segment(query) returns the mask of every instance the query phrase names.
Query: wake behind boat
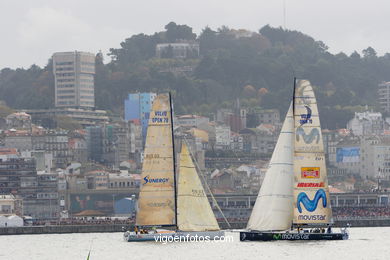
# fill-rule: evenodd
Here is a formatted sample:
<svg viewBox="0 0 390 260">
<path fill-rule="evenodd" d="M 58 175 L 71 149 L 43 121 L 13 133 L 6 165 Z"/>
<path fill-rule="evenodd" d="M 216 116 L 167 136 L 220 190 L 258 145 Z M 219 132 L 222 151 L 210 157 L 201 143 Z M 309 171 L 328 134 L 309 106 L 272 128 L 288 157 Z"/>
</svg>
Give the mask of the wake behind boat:
<svg viewBox="0 0 390 260">
<path fill-rule="evenodd" d="M 330 204 L 328 184 L 322 136 L 317 105 L 313 90 L 308 80 L 302 80 L 296 81 L 294 78 L 294 96 L 284 122 L 267 171 L 247 226 L 248 231 L 240 232 L 240 241 L 296 240 L 337 240 L 348 239 L 348 233 L 345 228 L 338 233 L 333 232 L 331 226 L 333 222 Z"/>
<path fill-rule="evenodd" d="M 200 241 L 193 239 L 201 237 L 207 240 L 212 240 L 225 234 L 219 227 L 187 147 L 183 140 L 180 155 L 179 180 L 177 185 L 176 176 L 175 150 L 172 119 L 172 107 L 170 95 L 161 94 L 156 97 L 153 103 L 149 121 L 145 146 L 145 153 L 141 176 L 142 181 L 140 190 L 136 220 L 136 227 L 134 231 L 128 231 L 124 233 L 124 239 L 129 242 L 146 241 L 162 242 L 167 239 L 176 241 Z M 158 228 L 169 228 L 174 230 L 163 230 Z"/>
</svg>

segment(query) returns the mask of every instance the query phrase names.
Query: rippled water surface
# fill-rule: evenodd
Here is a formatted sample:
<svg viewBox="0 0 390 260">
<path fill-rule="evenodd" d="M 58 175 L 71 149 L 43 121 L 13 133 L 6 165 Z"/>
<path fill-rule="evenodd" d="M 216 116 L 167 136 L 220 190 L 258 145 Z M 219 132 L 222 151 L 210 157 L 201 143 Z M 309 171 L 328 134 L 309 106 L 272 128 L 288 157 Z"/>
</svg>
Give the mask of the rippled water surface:
<svg viewBox="0 0 390 260">
<path fill-rule="evenodd" d="M 390 259 L 390 227 L 384 228 L 350 228 L 350 240 L 344 241 L 293 242 L 285 241 L 261 242 L 239 242 L 238 233 L 229 232 L 225 234 L 233 237 L 233 242 L 207 242 L 169 243 L 165 244 L 153 242 L 128 243 L 123 241 L 121 233 L 60 234 L 0 236 L 0 259 L 73 259 L 86 259 L 91 247 L 91 260 L 98 259 L 290 259 L 313 259 Z"/>
</svg>

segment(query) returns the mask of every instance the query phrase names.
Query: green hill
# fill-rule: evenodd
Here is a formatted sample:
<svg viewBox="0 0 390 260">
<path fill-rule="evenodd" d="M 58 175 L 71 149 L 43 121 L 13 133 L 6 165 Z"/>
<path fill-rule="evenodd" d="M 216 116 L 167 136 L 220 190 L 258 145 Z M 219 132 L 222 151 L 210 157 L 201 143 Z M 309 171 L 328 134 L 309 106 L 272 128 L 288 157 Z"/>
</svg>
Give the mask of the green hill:
<svg viewBox="0 0 390 260">
<path fill-rule="evenodd" d="M 198 35 L 194 34 L 191 27 L 170 22 L 163 31 L 151 35 L 139 34 L 124 40 L 119 49 L 110 49 L 111 62 L 103 64 L 102 55 L 96 55 L 96 102 L 97 108 L 110 110 L 119 114 L 123 109 L 123 101 L 129 92 L 142 91 L 152 91 L 161 92 L 169 90 L 174 93 L 175 108 L 177 113 L 197 113 L 209 115 L 222 107 L 232 107 L 235 100 L 239 98 L 243 106 L 253 109 L 258 107 L 279 109 L 283 118 L 291 99 L 294 76 L 310 80 L 314 86 L 318 100 L 323 127 L 328 128 L 344 127 L 355 111 L 361 110 L 365 104 L 378 109 L 376 100 L 377 86 L 381 81 L 389 81 L 390 61 L 390 54 L 378 57 L 374 49 L 370 47 L 362 51 L 362 56 L 355 52 L 349 56 L 343 53 L 334 55 L 328 52 L 325 44 L 299 32 L 265 26 L 255 33 L 223 27 L 216 30 L 207 27 Z M 27 69 L 3 69 L 0 73 L 0 96 L 11 108 L 46 108 L 54 106 L 54 83 L 50 61 L 44 69 L 34 65 Z M 159 59 L 155 57 L 155 44 L 183 41 L 198 41 L 200 45 L 200 57 L 192 56 L 187 59 L 172 59 L 169 52 Z"/>
</svg>

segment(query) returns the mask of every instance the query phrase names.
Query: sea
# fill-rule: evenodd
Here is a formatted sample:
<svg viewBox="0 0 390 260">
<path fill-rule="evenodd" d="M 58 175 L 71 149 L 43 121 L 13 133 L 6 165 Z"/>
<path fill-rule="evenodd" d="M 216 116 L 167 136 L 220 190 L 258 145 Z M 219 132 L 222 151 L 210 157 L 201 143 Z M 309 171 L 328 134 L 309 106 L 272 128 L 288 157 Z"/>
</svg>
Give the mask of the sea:
<svg viewBox="0 0 390 260">
<path fill-rule="evenodd" d="M 343 260 L 350 259 L 390 259 L 390 227 L 377 227 L 375 228 L 349 228 L 350 239 L 343 241 L 314 241 L 310 242 L 298 241 L 247 242 L 240 242 L 238 232 L 226 232 L 225 241 L 168 243 L 156 242 L 137 242 L 133 243 L 125 242 L 122 238 L 122 233 L 89 233 L 55 234 L 0 236 L 0 259 L 30 260 L 35 259 L 43 260 L 66 259 L 74 260 L 87 258 L 90 252 L 89 260 L 102 259 L 189 259 L 260 259 L 280 259 L 299 260 L 308 259 L 312 260 L 327 259 Z"/>
</svg>

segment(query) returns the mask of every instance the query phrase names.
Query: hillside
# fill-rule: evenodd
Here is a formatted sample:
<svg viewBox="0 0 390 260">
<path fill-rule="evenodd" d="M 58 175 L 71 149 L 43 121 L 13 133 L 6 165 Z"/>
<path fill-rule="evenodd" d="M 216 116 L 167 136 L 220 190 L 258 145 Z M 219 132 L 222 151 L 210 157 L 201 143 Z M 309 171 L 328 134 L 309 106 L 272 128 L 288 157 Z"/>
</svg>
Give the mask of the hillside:
<svg viewBox="0 0 390 260">
<path fill-rule="evenodd" d="M 323 127 L 328 128 L 345 127 L 346 122 L 352 115 L 354 111 L 359 111 L 366 104 L 377 109 L 376 96 L 378 83 L 390 80 L 390 53 L 379 57 L 371 47 L 348 56 L 343 53 L 334 55 L 328 52 L 325 44 L 299 32 L 265 26 L 255 33 L 223 27 L 216 30 L 207 27 L 198 35 L 194 34 L 191 27 L 170 22 L 163 31 L 150 35 L 141 34 L 132 36 L 121 43 L 121 48 L 110 50 L 111 62 L 103 64 L 102 55 L 96 55 L 96 100 L 97 108 L 110 110 L 119 114 L 123 109 L 123 102 L 128 92 L 141 91 L 152 91 L 161 92 L 169 90 L 174 93 L 175 107 L 177 113 L 197 113 L 209 115 L 221 107 L 232 107 L 235 100 L 240 97 L 241 105 L 254 110 L 259 107 L 279 109 L 283 117 L 291 99 L 294 77 L 309 79 L 315 87 L 319 105 Z M 10 108 L 48 108 L 54 105 L 54 84 L 50 61 L 44 69 L 34 65 L 27 69 L 3 69 L 0 73 L 0 97 Z M 172 59 L 170 53 L 165 53 L 162 58 L 155 58 L 155 44 L 183 41 L 198 41 L 200 45 L 200 57 L 195 56 L 181 60 Z M 180 68 L 191 68 L 186 72 L 180 72 Z"/>
</svg>

